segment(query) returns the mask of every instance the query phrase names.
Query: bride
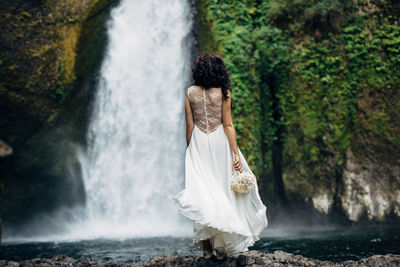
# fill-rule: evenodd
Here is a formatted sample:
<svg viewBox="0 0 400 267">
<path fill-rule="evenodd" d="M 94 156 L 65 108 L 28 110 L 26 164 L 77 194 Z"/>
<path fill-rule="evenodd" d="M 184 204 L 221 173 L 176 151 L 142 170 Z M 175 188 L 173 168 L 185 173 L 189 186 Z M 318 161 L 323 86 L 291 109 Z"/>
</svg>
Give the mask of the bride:
<svg viewBox="0 0 400 267">
<path fill-rule="evenodd" d="M 199 55 L 195 60 L 192 70 L 194 85 L 187 89 L 185 98 L 186 132 L 187 146 L 185 160 L 185 188 L 174 196 L 174 202 L 181 213 L 193 221 L 193 242 L 199 248 L 203 249 L 203 257 L 208 259 L 214 256 L 219 260 L 224 260 L 228 254 L 245 251 L 257 241 L 261 232 L 268 224 L 266 209 L 259 196 L 257 183 L 247 194 L 237 193 L 230 188 L 230 178 L 234 169 L 240 172 L 247 171 L 252 173 L 237 144 L 235 131 L 231 113 L 232 106 L 228 72 L 220 56 L 209 54 Z"/>
</svg>

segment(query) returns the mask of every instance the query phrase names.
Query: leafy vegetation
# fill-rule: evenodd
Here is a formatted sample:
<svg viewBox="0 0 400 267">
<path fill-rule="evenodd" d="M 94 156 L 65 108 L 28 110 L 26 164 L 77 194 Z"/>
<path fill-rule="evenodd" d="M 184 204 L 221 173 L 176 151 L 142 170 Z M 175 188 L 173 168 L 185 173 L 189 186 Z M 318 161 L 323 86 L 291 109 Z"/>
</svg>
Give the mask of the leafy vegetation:
<svg viewBox="0 0 400 267">
<path fill-rule="evenodd" d="M 208 0 L 197 1 L 198 15 L 202 22 L 197 24 L 201 36 L 199 44 L 201 52 L 221 53 L 231 73 L 233 98 L 235 104 L 234 117 L 239 145 L 262 184 L 263 191 L 273 198 L 285 199 L 299 194 L 306 199 L 322 187 L 334 194 L 337 190 L 337 180 L 346 164 L 346 151 L 351 150 L 361 159 L 376 158 L 386 151 L 395 158 L 399 156 L 400 124 L 399 108 L 400 56 L 400 27 L 392 3 L 384 1 L 378 5 L 365 1 L 358 2 L 335 0 L 312 1 L 298 0 L 285 1 L 280 0 L 235 1 Z"/>
</svg>

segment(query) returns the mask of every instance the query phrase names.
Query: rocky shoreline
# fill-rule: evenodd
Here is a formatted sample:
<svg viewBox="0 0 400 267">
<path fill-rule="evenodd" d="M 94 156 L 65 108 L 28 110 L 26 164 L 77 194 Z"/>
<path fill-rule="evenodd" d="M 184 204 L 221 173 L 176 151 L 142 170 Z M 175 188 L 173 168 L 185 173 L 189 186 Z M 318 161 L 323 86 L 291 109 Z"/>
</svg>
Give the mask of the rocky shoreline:
<svg viewBox="0 0 400 267">
<path fill-rule="evenodd" d="M 277 266 L 332 266 L 400 266 L 400 255 L 391 254 L 381 255 L 375 255 L 356 261 L 351 260 L 340 262 L 323 261 L 304 257 L 300 255 L 296 255 L 279 250 L 272 253 L 264 253 L 257 251 L 250 251 L 238 254 L 228 258 L 224 261 L 220 262 L 213 260 L 204 260 L 200 255 L 165 255 L 157 256 L 148 262 L 144 263 L 134 263 L 130 264 L 122 263 L 114 263 L 110 261 L 104 262 L 98 262 L 88 259 L 76 259 L 63 255 L 57 255 L 50 259 L 41 258 L 37 258 L 29 260 L 19 261 L 14 261 L 0 260 L 0 267 L 10 266 L 14 267 L 37 266 L 101 266 L 126 267 L 130 266 L 134 267 L 157 266 L 228 266 Z"/>
</svg>

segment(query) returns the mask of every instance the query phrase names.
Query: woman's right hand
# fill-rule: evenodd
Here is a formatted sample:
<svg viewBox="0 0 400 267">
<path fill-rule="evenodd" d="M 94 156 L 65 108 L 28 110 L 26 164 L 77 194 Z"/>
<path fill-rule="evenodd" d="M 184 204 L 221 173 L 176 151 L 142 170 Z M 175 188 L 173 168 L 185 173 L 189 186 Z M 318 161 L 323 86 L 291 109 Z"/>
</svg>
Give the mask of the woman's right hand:
<svg viewBox="0 0 400 267">
<path fill-rule="evenodd" d="M 242 166 L 239 155 L 237 154 L 235 154 L 234 157 L 233 165 L 235 169 L 236 170 L 240 172 L 242 172 Z"/>
</svg>

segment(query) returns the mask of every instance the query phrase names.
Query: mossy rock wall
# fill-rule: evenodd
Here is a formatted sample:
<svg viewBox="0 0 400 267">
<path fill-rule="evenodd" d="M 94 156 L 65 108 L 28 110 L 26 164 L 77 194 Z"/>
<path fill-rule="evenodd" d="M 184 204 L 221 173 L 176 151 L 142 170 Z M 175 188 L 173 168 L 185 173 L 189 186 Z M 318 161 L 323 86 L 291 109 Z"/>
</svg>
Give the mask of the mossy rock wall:
<svg viewBox="0 0 400 267">
<path fill-rule="evenodd" d="M 374 220 L 378 221 L 397 220 L 400 216 L 400 45 L 399 4 L 395 1 L 384 1 L 377 3 L 369 1 L 286 1 L 280 0 L 236 1 L 198 0 L 196 4 L 196 33 L 200 52 L 209 52 L 221 54 L 231 72 L 233 99 L 236 104 L 234 120 L 238 135 L 239 146 L 258 177 L 262 194 L 273 220 L 283 207 L 291 207 L 290 213 L 308 219 L 310 213 L 325 221 L 330 221 L 332 217 L 346 221 Z"/>
<path fill-rule="evenodd" d="M 43 212 L 50 212 L 62 206 L 71 206 L 77 203 L 83 203 L 85 199 L 83 185 L 76 156 L 76 146 L 85 146 L 85 137 L 91 100 L 93 95 L 99 69 L 107 42 L 106 23 L 112 7 L 117 4 L 117 0 L 85 0 L 57 1 L 45 0 L 27 1 L 18 0 L 14 1 L 0 1 L 0 78 L 0 138 L 12 146 L 14 150 L 13 155 L 0 161 L 0 180 L 5 186 L 0 198 L 0 214 L 5 225 L 20 224 Z"/>
</svg>

